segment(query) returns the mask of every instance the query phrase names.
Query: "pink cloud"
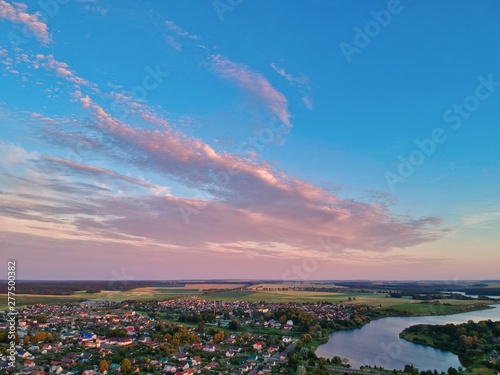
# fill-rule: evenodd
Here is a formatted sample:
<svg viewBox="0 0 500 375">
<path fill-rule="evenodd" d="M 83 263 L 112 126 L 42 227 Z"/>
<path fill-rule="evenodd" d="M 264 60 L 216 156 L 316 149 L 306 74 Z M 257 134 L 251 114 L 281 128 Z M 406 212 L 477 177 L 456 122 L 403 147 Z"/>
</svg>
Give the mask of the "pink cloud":
<svg viewBox="0 0 500 375">
<path fill-rule="evenodd" d="M 262 74 L 253 71 L 244 65 L 233 62 L 223 55 L 211 55 L 211 66 L 214 71 L 223 78 L 227 79 L 234 82 L 240 87 L 256 96 L 264 105 L 288 127 L 292 126 L 290 119 L 290 114 L 288 111 L 288 102 L 285 96 L 274 88 Z"/>
<path fill-rule="evenodd" d="M 341 252 L 347 249 L 359 249 L 369 251 L 387 251 L 394 248 L 408 247 L 439 238 L 443 234 L 438 227 L 439 221 L 435 217 L 416 220 L 398 217 L 390 212 L 385 205 L 365 203 L 343 199 L 307 182 L 274 171 L 268 166 L 225 153 L 219 153 L 201 140 L 189 138 L 169 130 L 154 130 L 134 129 L 109 115 L 103 108 L 86 97 L 85 106 L 106 131 L 106 143 L 100 146 L 103 152 L 121 162 L 145 170 L 150 170 L 206 192 L 206 198 L 199 200 L 175 198 L 146 199 L 150 202 L 141 201 L 138 205 L 148 208 L 148 218 L 155 211 L 162 217 L 162 223 L 177 233 L 174 243 L 178 245 L 184 244 L 188 232 L 195 233 L 198 243 L 213 242 L 230 243 L 240 241 L 279 242 L 305 250 L 317 248 L 319 239 L 329 238 L 328 252 Z M 121 219 L 113 225 L 137 236 L 155 236 L 155 226 L 141 227 L 134 226 L 135 215 Z M 178 210 L 183 207 L 190 212 L 190 222 L 187 226 Z M 162 215 L 169 212 L 166 218 Z"/>
<path fill-rule="evenodd" d="M 4 0 L 0 0 L 0 19 L 3 18 L 15 23 L 25 25 L 34 35 L 36 39 L 44 45 L 51 43 L 51 38 L 48 31 L 47 25 L 40 19 L 40 15 L 36 13 L 34 14 L 26 13 L 27 5 L 23 3 L 14 3 L 11 5 Z"/>
</svg>

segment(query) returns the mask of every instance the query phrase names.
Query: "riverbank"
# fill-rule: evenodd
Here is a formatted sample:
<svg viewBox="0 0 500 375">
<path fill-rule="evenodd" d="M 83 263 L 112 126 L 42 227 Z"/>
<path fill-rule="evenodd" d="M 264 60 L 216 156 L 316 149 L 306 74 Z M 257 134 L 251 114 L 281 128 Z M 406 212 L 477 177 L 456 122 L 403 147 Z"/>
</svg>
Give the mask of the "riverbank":
<svg viewBox="0 0 500 375">
<path fill-rule="evenodd" d="M 448 351 L 457 355 L 464 366 L 471 369 L 484 368 L 500 371 L 500 359 L 498 354 L 500 350 L 500 321 L 483 320 L 479 322 L 469 322 L 461 324 L 431 325 L 421 324 L 408 327 L 399 334 L 399 337 L 410 342 L 431 347 L 442 350 Z"/>
<path fill-rule="evenodd" d="M 433 324 L 464 323 L 470 320 L 477 321 L 488 319 L 500 320 L 500 306 L 498 304 L 491 306 L 478 306 L 472 312 L 473 307 L 469 306 L 466 313 L 458 310 L 458 314 L 445 314 L 443 309 L 435 309 L 432 316 L 423 316 L 407 314 L 402 317 L 396 317 L 390 316 L 384 319 L 372 319 L 370 324 L 366 324 L 360 329 L 336 332 L 330 334 L 327 342 L 316 349 L 316 356 L 330 358 L 334 356 L 349 358 L 349 362 L 354 369 L 363 366 L 382 367 L 386 369 L 403 369 L 407 364 L 412 365 L 420 370 L 432 370 L 436 369 L 439 373 L 448 371 L 449 367 L 457 369 L 462 365 L 457 356 L 451 352 L 439 350 L 428 346 L 418 345 L 399 338 L 399 333 L 411 326 L 417 324 Z"/>
<path fill-rule="evenodd" d="M 486 303 L 464 304 L 454 304 L 421 302 L 419 303 L 412 303 L 402 304 L 400 308 L 395 309 L 394 307 L 388 308 L 373 308 L 364 314 L 358 314 L 352 318 L 357 323 L 352 326 L 340 326 L 332 329 L 326 330 L 325 335 L 321 337 L 313 337 L 312 341 L 305 345 L 308 349 L 316 351 L 318 347 L 327 343 L 331 334 L 336 332 L 347 331 L 361 328 L 370 322 L 391 317 L 400 317 L 437 316 L 458 314 L 468 312 L 484 310 L 494 308 Z"/>
</svg>

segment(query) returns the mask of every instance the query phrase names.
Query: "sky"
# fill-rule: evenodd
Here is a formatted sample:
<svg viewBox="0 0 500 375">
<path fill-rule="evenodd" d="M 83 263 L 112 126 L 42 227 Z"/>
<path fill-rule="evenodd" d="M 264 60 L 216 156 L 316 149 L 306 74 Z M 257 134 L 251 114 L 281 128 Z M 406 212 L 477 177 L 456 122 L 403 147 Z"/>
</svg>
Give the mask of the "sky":
<svg viewBox="0 0 500 375">
<path fill-rule="evenodd" d="M 2 262 L 0 277 L 7 277 L 7 260 L 16 259 L 18 279 L 172 280 L 177 279 L 271 279 L 275 280 L 408 279 L 500 279 L 500 155 L 498 144 L 500 117 L 500 2 L 482 0 L 402 1 L 256 0 L 172 1 L 47 0 L 19 2 L 0 0 L 0 251 Z"/>
</svg>

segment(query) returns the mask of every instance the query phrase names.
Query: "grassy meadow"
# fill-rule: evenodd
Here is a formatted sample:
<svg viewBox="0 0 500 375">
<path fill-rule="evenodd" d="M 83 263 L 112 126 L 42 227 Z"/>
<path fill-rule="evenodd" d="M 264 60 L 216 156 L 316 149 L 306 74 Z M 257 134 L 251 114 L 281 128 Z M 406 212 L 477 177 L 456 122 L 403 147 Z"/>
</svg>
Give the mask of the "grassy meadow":
<svg viewBox="0 0 500 375">
<path fill-rule="evenodd" d="M 478 302 L 473 300 L 440 300 L 440 305 L 424 304 L 408 297 L 398 298 L 388 298 L 385 293 L 367 292 L 340 292 L 287 290 L 263 290 L 254 287 L 250 290 L 234 290 L 244 286 L 244 284 L 222 284 L 188 283 L 181 287 L 143 287 L 125 291 L 103 291 L 96 293 L 76 292 L 71 295 L 37 295 L 21 294 L 16 296 L 16 307 L 24 306 L 24 305 L 41 303 L 46 304 L 54 304 L 83 301 L 81 300 L 106 301 L 137 300 L 164 300 L 182 297 L 196 297 L 208 300 L 219 300 L 236 301 L 240 300 L 251 301 L 278 302 L 310 302 L 327 301 L 333 303 L 366 304 L 399 311 L 403 313 L 434 314 L 442 314 L 458 312 L 463 308 Z M 7 299 L 4 295 L 0 300 L 0 309 L 5 310 L 7 306 Z M 288 285 L 284 284 L 269 285 L 262 284 L 263 287 L 283 287 Z M 210 289 L 210 293 L 203 293 Z"/>
</svg>

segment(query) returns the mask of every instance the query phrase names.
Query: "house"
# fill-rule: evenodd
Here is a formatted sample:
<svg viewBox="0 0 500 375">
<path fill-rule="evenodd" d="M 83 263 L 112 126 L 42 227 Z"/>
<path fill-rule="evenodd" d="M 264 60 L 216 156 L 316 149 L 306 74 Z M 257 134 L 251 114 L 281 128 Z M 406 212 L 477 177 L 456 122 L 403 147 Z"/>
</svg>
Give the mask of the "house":
<svg viewBox="0 0 500 375">
<path fill-rule="evenodd" d="M 112 354 L 112 350 L 110 349 L 105 349 L 101 348 L 100 351 L 100 352 L 103 358 L 104 357 L 107 355 L 111 355 Z"/>
<path fill-rule="evenodd" d="M 33 360 L 27 359 L 28 360 L 24 361 L 24 366 L 27 367 L 31 368 L 35 367 L 35 362 Z"/>
<path fill-rule="evenodd" d="M 282 342 L 285 343 L 290 343 L 292 340 L 290 336 L 283 336 L 282 338 Z"/>
<path fill-rule="evenodd" d="M 98 337 L 95 334 L 91 333 L 87 333 L 83 335 L 80 340 L 83 342 L 92 341 L 90 340 L 94 340 Z"/>
<path fill-rule="evenodd" d="M 121 346 L 125 346 L 133 344 L 133 340 L 130 338 L 121 338 L 116 341 L 116 345 Z"/>
<path fill-rule="evenodd" d="M 166 365 L 165 367 L 164 365 L 163 372 L 172 373 L 176 372 L 177 370 L 178 369 L 174 366 L 170 365 Z"/>
<path fill-rule="evenodd" d="M 60 374 L 63 370 L 63 368 L 59 365 L 52 365 L 49 370 L 50 373 L 56 374 Z"/>
<path fill-rule="evenodd" d="M 204 347 L 203 350 L 203 351 L 210 352 L 215 352 L 216 348 L 215 349 L 215 345 L 208 345 Z"/>
<path fill-rule="evenodd" d="M 150 344 L 152 341 L 150 337 L 141 337 L 138 341 L 144 344 Z"/>
<path fill-rule="evenodd" d="M 67 369 L 75 365 L 76 364 L 75 360 L 71 358 L 66 357 L 62 359 L 62 366 Z"/>
<path fill-rule="evenodd" d="M 250 367 L 248 363 L 245 363 L 239 366 L 239 370 L 242 372 L 246 372 L 250 370 Z"/>
<path fill-rule="evenodd" d="M 201 364 L 201 357 L 199 356 L 194 356 L 192 359 L 192 366 L 196 366 Z"/>
<path fill-rule="evenodd" d="M 251 354 L 248 358 L 247 361 L 250 362 L 256 362 L 258 358 L 259 357 L 255 354 Z"/>
<path fill-rule="evenodd" d="M 291 320 L 287 320 L 286 324 L 293 327 L 293 321 Z"/>
<path fill-rule="evenodd" d="M 257 342 L 253 345 L 253 349 L 256 350 L 261 350 L 262 348 L 262 344 L 261 342 Z"/>
<path fill-rule="evenodd" d="M 178 364 L 178 369 L 181 370 L 181 369 L 185 371 L 186 370 L 190 367 L 188 363 L 185 361 L 183 361 Z"/>
<path fill-rule="evenodd" d="M 92 370 L 86 370 L 82 372 L 82 375 L 94 375 L 94 371 Z"/>
<path fill-rule="evenodd" d="M 265 363 L 270 365 L 272 367 L 276 365 L 277 361 L 275 358 L 269 358 L 265 360 Z"/>
<path fill-rule="evenodd" d="M 280 349 L 276 346 L 272 345 L 268 348 L 268 352 L 271 353 L 276 352 Z"/>
<path fill-rule="evenodd" d="M 26 359 L 27 358 L 33 357 L 32 356 L 30 352 L 29 354 L 29 352 L 22 349 L 18 351 L 18 357 Z"/>
<path fill-rule="evenodd" d="M 235 353 L 234 351 L 230 349 L 231 350 L 226 351 L 225 356 L 231 358 L 233 357 Z"/>
<path fill-rule="evenodd" d="M 262 370 L 264 373 L 268 373 L 272 372 L 272 367 L 268 365 L 265 365 Z"/>
<path fill-rule="evenodd" d="M 135 311 L 127 311 L 129 312 L 125 312 L 124 316 L 126 319 L 131 318 L 134 316 L 135 316 Z"/>
</svg>

